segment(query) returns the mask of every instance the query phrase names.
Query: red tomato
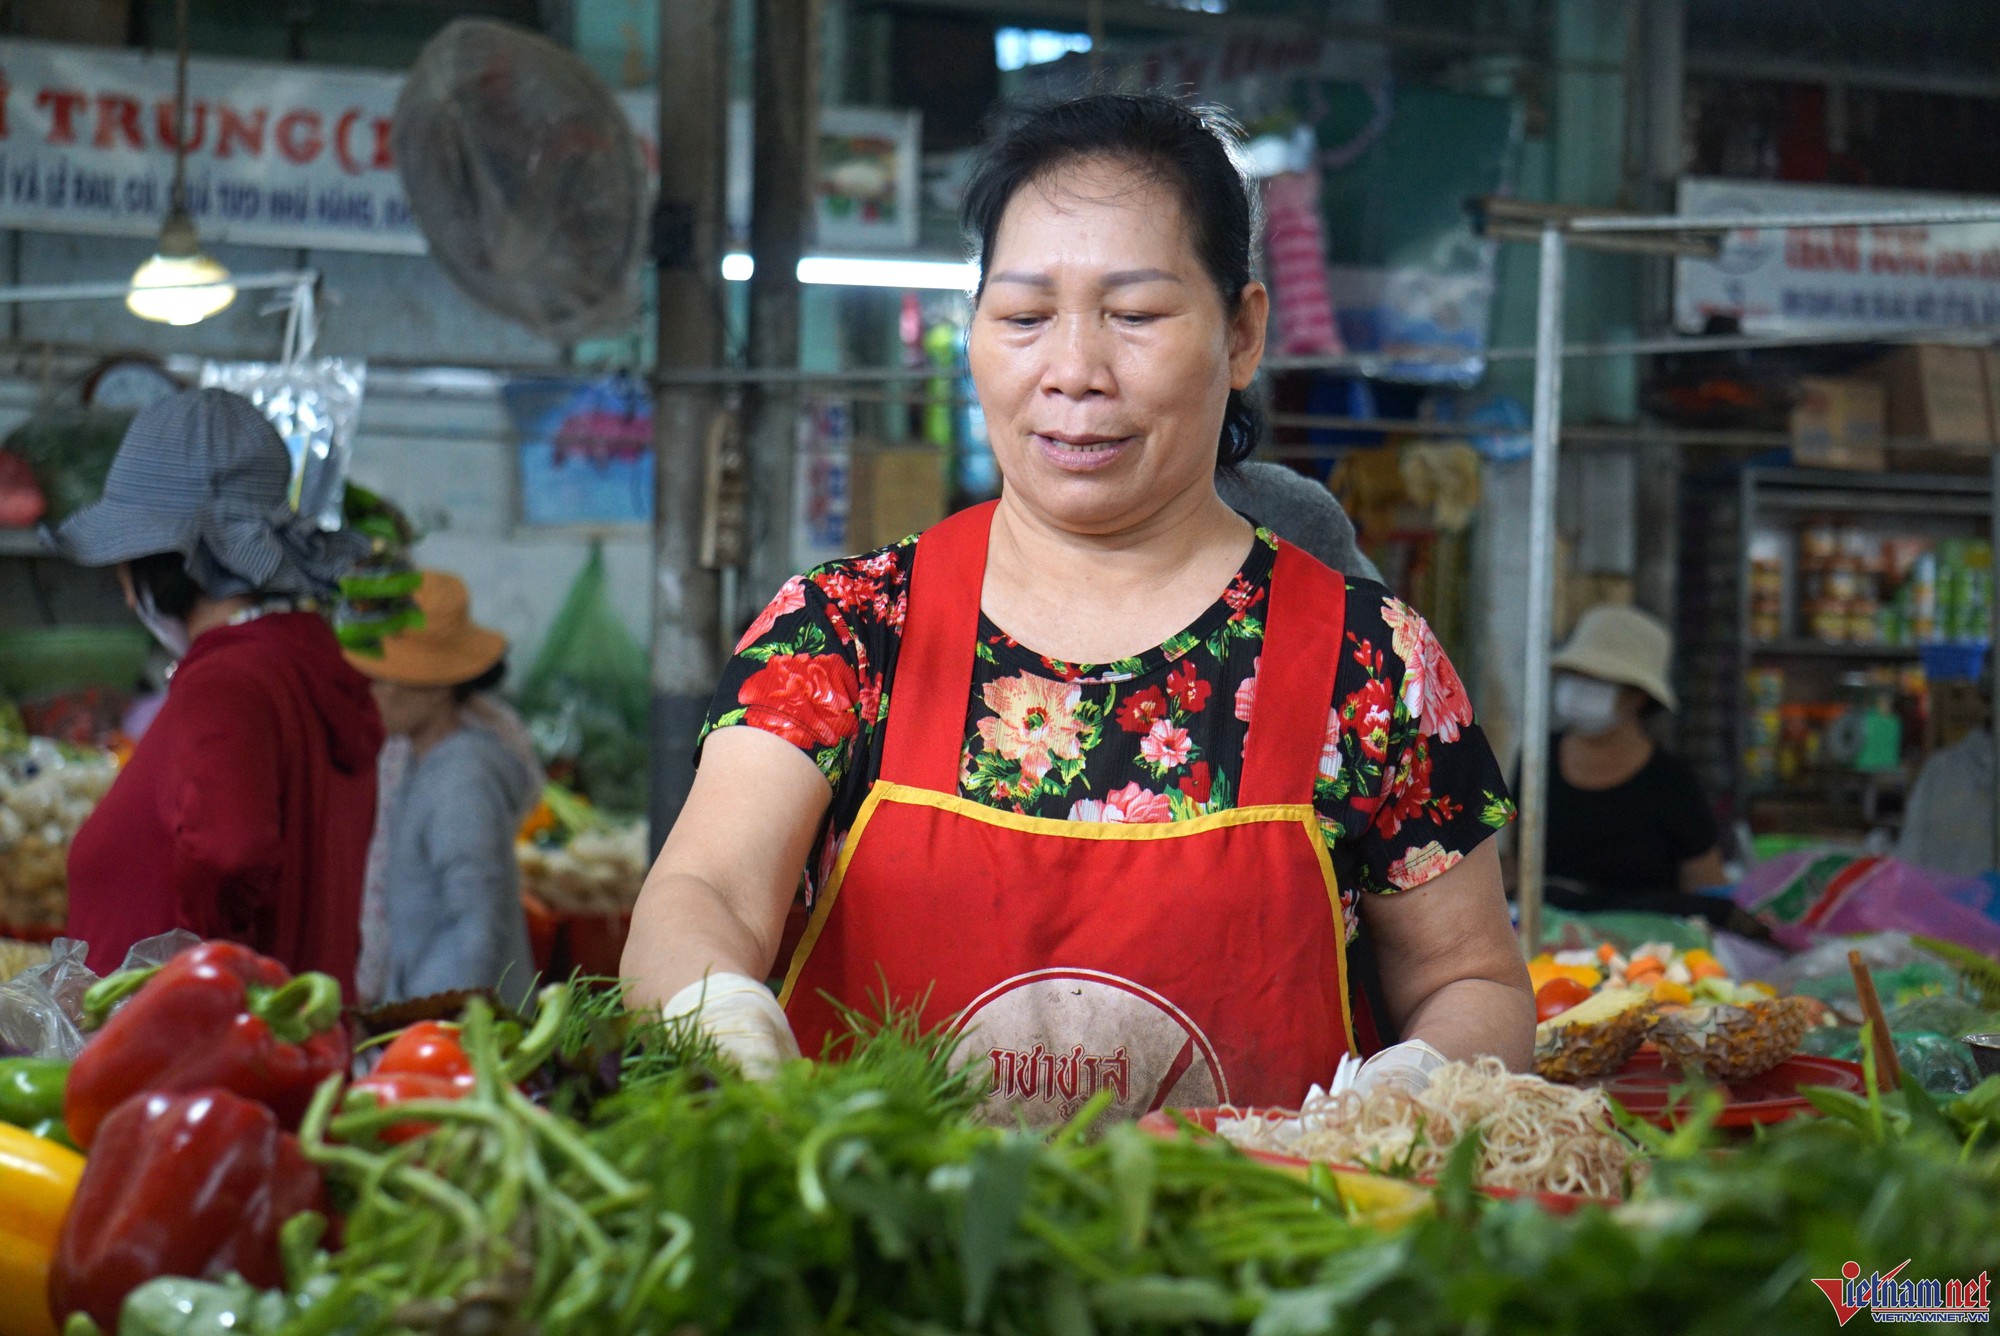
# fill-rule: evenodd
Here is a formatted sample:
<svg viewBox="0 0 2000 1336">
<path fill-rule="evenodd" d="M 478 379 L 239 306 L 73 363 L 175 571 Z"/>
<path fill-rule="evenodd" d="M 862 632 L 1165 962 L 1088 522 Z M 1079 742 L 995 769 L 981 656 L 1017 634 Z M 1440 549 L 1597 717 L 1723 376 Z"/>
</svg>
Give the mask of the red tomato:
<svg viewBox="0 0 2000 1336">
<path fill-rule="evenodd" d="M 386 1048 L 375 1072 L 379 1074 L 418 1074 L 447 1078 L 471 1078 L 471 1065 L 463 1049 L 456 1027 L 433 1021 L 423 1021 L 404 1029 Z"/>
<path fill-rule="evenodd" d="M 1558 977 L 1544 984 L 1535 995 L 1537 1022 L 1547 1021 L 1585 1001 L 1591 996 L 1591 990 L 1573 979 Z"/>
</svg>

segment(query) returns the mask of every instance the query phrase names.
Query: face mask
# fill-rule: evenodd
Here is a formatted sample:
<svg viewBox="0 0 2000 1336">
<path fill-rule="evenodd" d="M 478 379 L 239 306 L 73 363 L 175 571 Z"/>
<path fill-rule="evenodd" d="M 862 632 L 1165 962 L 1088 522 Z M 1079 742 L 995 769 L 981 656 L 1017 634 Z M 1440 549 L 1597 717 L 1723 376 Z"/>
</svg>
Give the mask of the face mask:
<svg viewBox="0 0 2000 1336">
<path fill-rule="evenodd" d="M 140 589 L 135 614 L 143 626 L 176 661 L 187 655 L 190 644 L 190 637 L 186 624 L 182 619 L 165 615 L 157 609 L 150 589 Z"/>
<path fill-rule="evenodd" d="M 1620 723 L 1618 685 L 1589 678 L 1566 675 L 1555 680 L 1552 695 L 1552 710 L 1558 730 L 1589 736 L 1598 736 L 1608 732 Z"/>
</svg>

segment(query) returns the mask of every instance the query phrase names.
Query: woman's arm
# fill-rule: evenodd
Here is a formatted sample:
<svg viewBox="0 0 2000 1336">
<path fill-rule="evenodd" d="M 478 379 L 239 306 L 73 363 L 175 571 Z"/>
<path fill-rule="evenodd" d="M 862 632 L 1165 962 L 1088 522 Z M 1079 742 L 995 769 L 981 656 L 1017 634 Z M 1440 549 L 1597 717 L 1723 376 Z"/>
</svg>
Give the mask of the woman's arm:
<svg viewBox="0 0 2000 1336">
<path fill-rule="evenodd" d="M 710 974 L 735 973 L 762 980 L 772 971 L 790 905 L 832 794 L 826 779 L 809 756 L 790 743 L 756 727 L 721 728 L 708 737 L 694 785 L 635 906 L 631 931 L 621 963 L 621 974 L 632 980 L 627 999 L 634 1006 L 656 1006 Z"/>
<path fill-rule="evenodd" d="M 172 736 L 178 741 L 159 789 L 161 818 L 174 837 L 170 874 L 176 898 L 178 924 L 203 937 L 255 941 L 275 895 L 294 889 L 281 886 L 286 845 L 281 800 L 291 776 L 283 749 L 283 732 L 267 686 L 207 662 L 178 680 L 166 709 L 176 712 Z"/>
<path fill-rule="evenodd" d="M 1680 890 L 1691 893 L 1727 884 L 1729 879 L 1718 847 L 1712 847 L 1707 852 L 1682 862 L 1679 873 Z"/>
<path fill-rule="evenodd" d="M 1508 917 L 1494 840 L 1479 844 L 1456 866 L 1419 887 L 1391 895 L 1363 894 L 1360 905 L 1361 918 L 1376 947 L 1391 1024 L 1403 1039 L 1422 1039 L 1448 1057 L 1461 1060 L 1484 1054 L 1496 1055 L 1515 1071 L 1527 1068 L 1533 1056 L 1534 1003 L 1527 970 Z"/>
</svg>

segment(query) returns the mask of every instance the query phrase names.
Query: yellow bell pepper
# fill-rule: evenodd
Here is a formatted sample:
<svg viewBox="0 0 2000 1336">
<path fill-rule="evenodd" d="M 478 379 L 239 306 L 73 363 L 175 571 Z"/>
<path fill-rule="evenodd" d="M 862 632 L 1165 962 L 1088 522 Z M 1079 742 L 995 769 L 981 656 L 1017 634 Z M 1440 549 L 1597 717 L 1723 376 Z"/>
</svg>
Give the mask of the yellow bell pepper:
<svg viewBox="0 0 2000 1336">
<path fill-rule="evenodd" d="M 82 1155 L 11 1125 L 0 1123 L 0 1336 L 57 1336 L 58 1329 L 47 1308 L 49 1273 L 61 1229 L 85 1165 Z"/>
<path fill-rule="evenodd" d="M 1693 996 L 1689 988 L 1662 978 L 1652 985 L 1651 996 L 1652 1001 L 1657 1004 L 1686 1006 L 1692 1004 Z"/>
<path fill-rule="evenodd" d="M 1559 965 L 1546 953 L 1529 960 L 1528 965 L 1532 988 L 1538 992 L 1542 986 L 1556 978 L 1570 979 L 1587 989 L 1594 989 L 1603 981 L 1603 975 L 1592 967 L 1580 965 Z"/>
</svg>

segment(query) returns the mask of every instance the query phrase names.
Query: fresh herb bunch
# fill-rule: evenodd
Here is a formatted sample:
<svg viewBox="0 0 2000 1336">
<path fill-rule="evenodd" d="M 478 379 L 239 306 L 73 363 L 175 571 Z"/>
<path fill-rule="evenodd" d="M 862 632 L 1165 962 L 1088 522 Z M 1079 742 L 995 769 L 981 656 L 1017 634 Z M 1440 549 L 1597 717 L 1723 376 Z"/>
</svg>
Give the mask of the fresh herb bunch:
<svg viewBox="0 0 2000 1336">
<path fill-rule="evenodd" d="M 378 494 L 349 482 L 344 491 L 343 520 L 347 527 L 370 541 L 370 553 L 340 580 L 340 598 L 334 617 L 336 633 L 345 649 L 379 657 L 383 640 L 402 631 L 421 627 L 424 619 L 413 598 L 422 581 L 411 554 L 419 533 L 402 509 Z"/>
<path fill-rule="evenodd" d="M 980 1125 L 977 1092 L 908 1017 L 853 1025 L 843 1062 L 789 1065 L 770 1083 L 743 1082 L 691 1031 L 618 1017 L 606 993 L 557 989 L 550 997 L 563 1011 L 509 1049 L 481 1003 L 469 1008 L 463 1036 L 481 1085 L 466 1101 L 334 1115 L 330 1086 L 303 1136 L 351 1203 L 342 1251 L 318 1252 L 314 1217 L 294 1222 L 288 1295 L 166 1281 L 138 1291 L 127 1311 L 126 1335 L 357 1336 L 361 1333 L 855 1333 L 1086 1336 L 1097 1333 L 1401 1334 L 1821 1331 L 1830 1316 L 1810 1279 L 1913 1260 L 1911 1274 L 1961 1278 L 1989 1265 L 2000 1228 L 2000 1153 L 1990 1148 L 2000 1077 L 1943 1109 L 1910 1093 L 1837 1105 L 1832 1117 L 1768 1129 L 1737 1150 L 1717 1150 L 1714 1092 L 1695 1098 L 1691 1120 L 1670 1134 L 1633 1124 L 1655 1164 L 1630 1204 L 1555 1218 L 1529 1202 L 1487 1203 L 1471 1190 L 1478 1138 L 1463 1141 L 1426 1210 L 1365 1220 L 1329 1173 L 1298 1178 L 1263 1167 L 1213 1138 L 1156 1139 L 1130 1126 L 1100 1126 L 1096 1101 L 1052 1139 Z M 619 1090 L 565 1116 L 536 1105 L 514 1087 L 530 1058 L 587 1068 L 610 1030 L 623 1046 Z M 439 1131 L 389 1149 L 371 1145 L 370 1132 L 402 1117 L 439 1124 Z M 182 1315 L 176 1326 L 134 1323 L 138 1314 Z"/>
</svg>

